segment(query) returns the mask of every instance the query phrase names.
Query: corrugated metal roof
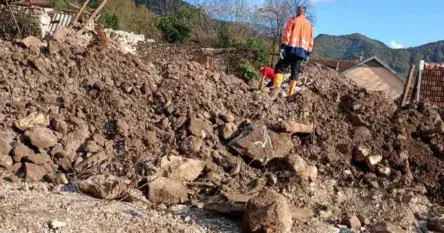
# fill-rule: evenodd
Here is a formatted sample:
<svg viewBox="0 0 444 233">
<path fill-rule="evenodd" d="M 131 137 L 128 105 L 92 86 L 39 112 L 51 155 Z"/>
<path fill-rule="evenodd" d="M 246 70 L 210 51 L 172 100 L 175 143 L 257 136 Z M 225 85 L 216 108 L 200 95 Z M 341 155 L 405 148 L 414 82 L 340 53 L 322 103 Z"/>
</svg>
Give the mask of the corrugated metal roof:
<svg viewBox="0 0 444 233">
<path fill-rule="evenodd" d="M 65 27 L 69 26 L 73 18 L 73 16 L 72 14 L 62 13 L 54 13 L 52 17 L 51 18 L 51 22 L 49 27 L 49 31 L 50 33 L 54 33 L 58 28 Z"/>
</svg>

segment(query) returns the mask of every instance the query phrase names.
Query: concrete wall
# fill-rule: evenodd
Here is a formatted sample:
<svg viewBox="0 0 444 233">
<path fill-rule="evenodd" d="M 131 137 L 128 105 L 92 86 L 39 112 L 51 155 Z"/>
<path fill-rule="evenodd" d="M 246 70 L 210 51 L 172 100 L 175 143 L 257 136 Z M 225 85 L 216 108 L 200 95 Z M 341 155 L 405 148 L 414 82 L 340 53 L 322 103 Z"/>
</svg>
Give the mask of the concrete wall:
<svg viewBox="0 0 444 233">
<path fill-rule="evenodd" d="M 404 84 L 398 77 L 385 67 L 375 60 L 371 60 L 365 64 L 348 71 L 344 74 L 346 77 L 351 79 L 356 82 L 358 86 L 362 87 L 369 91 L 381 91 L 386 93 L 390 98 L 395 99 L 402 95 Z"/>
</svg>

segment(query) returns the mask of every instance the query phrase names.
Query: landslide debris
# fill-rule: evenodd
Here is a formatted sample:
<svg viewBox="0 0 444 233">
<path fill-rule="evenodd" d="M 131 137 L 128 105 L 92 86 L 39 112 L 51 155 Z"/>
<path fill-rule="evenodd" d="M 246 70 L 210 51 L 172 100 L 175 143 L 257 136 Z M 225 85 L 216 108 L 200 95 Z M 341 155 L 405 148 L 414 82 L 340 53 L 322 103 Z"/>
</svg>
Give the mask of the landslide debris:
<svg viewBox="0 0 444 233">
<path fill-rule="evenodd" d="M 317 64 L 309 64 L 305 71 L 309 81 L 299 93 L 289 98 L 272 98 L 267 91 L 258 91 L 238 78 L 198 62 L 198 50 L 180 46 L 142 45 L 143 56 L 125 55 L 114 49 L 95 46 L 85 47 L 70 43 L 60 43 L 57 50 L 50 53 L 42 46 L 39 50 L 23 48 L 15 43 L 0 41 L 0 146 L 0 169 L 4 169 L 10 177 L 18 177 L 35 182 L 44 180 L 54 183 L 79 183 L 83 191 L 100 198 L 117 199 L 127 197 L 128 190 L 137 190 L 152 203 L 165 204 L 204 202 L 210 197 L 232 192 L 253 197 L 266 188 L 281 191 L 289 184 L 321 181 L 328 178 L 337 180 L 339 186 L 369 189 L 391 190 L 402 187 L 424 187 L 433 202 L 444 204 L 444 170 L 443 125 L 444 111 L 422 102 L 398 110 L 395 104 L 380 93 L 370 93 L 358 87 L 334 71 Z M 272 126 L 284 121 L 289 121 L 314 126 L 313 133 L 301 133 L 291 134 L 277 130 Z M 249 219 L 250 232 L 266 227 L 258 219 Z M 358 227 L 356 216 L 345 222 L 352 227 Z M 284 225 L 282 229 L 287 230 L 290 226 Z"/>
</svg>

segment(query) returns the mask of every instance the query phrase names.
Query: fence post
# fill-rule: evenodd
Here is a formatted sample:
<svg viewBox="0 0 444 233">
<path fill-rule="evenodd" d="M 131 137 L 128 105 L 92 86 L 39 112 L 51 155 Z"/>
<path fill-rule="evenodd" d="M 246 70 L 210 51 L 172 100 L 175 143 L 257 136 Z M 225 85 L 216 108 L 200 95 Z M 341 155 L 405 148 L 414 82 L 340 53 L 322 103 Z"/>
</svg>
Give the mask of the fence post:
<svg viewBox="0 0 444 233">
<path fill-rule="evenodd" d="M 418 76 L 418 82 L 416 94 L 416 100 L 418 103 L 420 98 L 421 84 L 422 72 L 423 72 L 425 64 L 424 60 L 421 60 L 420 63 L 419 71 Z"/>
<path fill-rule="evenodd" d="M 410 68 L 409 74 L 406 81 L 406 84 L 405 84 L 402 96 L 402 100 L 400 106 L 401 107 L 403 107 L 406 103 L 410 87 L 411 81 L 413 78 L 414 73 L 416 66 L 415 64 L 412 64 Z"/>
</svg>

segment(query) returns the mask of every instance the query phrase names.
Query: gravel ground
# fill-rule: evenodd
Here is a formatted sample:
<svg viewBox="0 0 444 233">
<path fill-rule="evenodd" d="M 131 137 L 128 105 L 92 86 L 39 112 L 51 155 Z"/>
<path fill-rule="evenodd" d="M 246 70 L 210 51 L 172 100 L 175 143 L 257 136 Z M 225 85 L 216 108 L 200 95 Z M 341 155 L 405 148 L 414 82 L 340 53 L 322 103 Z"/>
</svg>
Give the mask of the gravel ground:
<svg viewBox="0 0 444 233">
<path fill-rule="evenodd" d="M 49 191 L 47 184 L 41 183 L 31 185 L 2 183 L 0 187 L 0 233 L 15 232 L 62 232 L 66 233 L 77 232 L 91 233 L 104 232 L 153 232 L 158 233 L 176 232 L 189 233 L 212 232 L 224 232 L 228 233 L 241 232 L 241 221 L 207 213 L 201 210 L 182 206 L 177 206 L 161 212 L 150 210 L 145 203 L 128 203 L 116 201 L 105 201 L 92 198 L 65 188 L 61 191 Z M 67 224 L 59 229 L 51 228 L 51 222 L 56 220 Z"/>
</svg>

